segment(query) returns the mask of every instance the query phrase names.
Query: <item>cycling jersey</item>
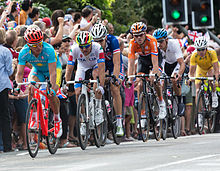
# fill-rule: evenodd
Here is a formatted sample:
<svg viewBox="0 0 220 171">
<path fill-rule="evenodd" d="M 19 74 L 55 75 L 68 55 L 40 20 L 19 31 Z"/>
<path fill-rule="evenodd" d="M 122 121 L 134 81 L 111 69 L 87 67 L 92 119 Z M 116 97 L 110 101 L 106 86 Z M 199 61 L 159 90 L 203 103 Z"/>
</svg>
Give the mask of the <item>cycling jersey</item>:
<svg viewBox="0 0 220 171">
<path fill-rule="evenodd" d="M 152 70 L 152 57 L 157 57 L 158 59 L 158 52 L 157 43 L 156 39 L 152 36 L 148 34 L 146 34 L 146 40 L 144 45 L 144 49 L 142 49 L 140 45 L 134 40 L 136 39 L 132 39 L 129 44 L 129 49 L 128 58 L 133 59 L 135 59 L 135 54 L 138 54 L 138 60 L 137 73 L 142 73 L 149 74 L 149 71 Z M 160 66 L 160 63 L 157 64 Z"/>
<path fill-rule="evenodd" d="M 38 57 L 35 57 L 32 53 L 29 46 L 27 44 L 24 46 L 19 54 L 18 61 L 20 62 L 17 64 L 21 65 L 25 65 L 27 61 L 28 62 L 31 64 L 32 64 L 33 67 L 30 74 L 36 76 L 41 82 L 45 81 L 45 76 L 49 78 L 50 78 L 49 70 L 48 65 L 49 63 L 53 63 L 56 62 L 56 71 L 57 75 L 56 80 L 56 84 L 60 85 L 61 83 L 61 74 L 62 70 L 60 62 L 58 57 L 53 47 L 49 44 L 45 42 L 43 42 L 42 46 L 42 50 Z"/>
<path fill-rule="evenodd" d="M 85 72 L 90 69 L 94 69 L 98 68 L 98 63 L 105 62 L 104 54 L 103 49 L 100 44 L 96 43 L 97 42 L 92 42 L 91 47 L 92 45 L 92 49 L 89 55 L 85 56 L 84 55 L 81 51 L 78 45 L 78 44 L 72 46 L 69 57 L 68 61 L 68 65 L 74 65 L 76 60 L 77 60 L 78 64 L 77 65 L 77 69 L 75 77 L 76 82 L 77 81 L 86 79 L 85 78 Z M 81 87 L 81 84 L 75 84 L 75 88 Z"/>
<path fill-rule="evenodd" d="M 168 39 L 168 42 L 166 52 L 161 49 L 162 57 L 163 55 L 164 60 L 162 64 L 163 69 L 165 73 L 169 76 L 170 76 L 175 73 L 178 73 L 180 66 L 178 62 L 177 61 L 178 59 L 183 58 L 183 53 L 182 53 L 180 45 L 177 39 Z"/>
<path fill-rule="evenodd" d="M 57 66 L 55 67 L 60 68 L 61 68 L 61 65 L 58 57 L 53 47 L 49 44 L 45 42 L 42 43 L 43 47 L 41 52 L 39 55 L 39 57 L 35 57 L 32 53 L 29 46 L 27 44 L 24 46 L 19 54 L 18 60 L 20 65 L 25 65 L 27 61 L 28 62 L 39 71 L 44 72 L 49 72 L 48 64 L 56 62 Z"/>
<path fill-rule="evenodd" d="M 190 65 L 193 66 L 197 65 L 197 66 L 203 70 L 209 70 L 211 67 L 212 69 L 213 63 L 218 62 L 218 60 L 217 56 L 216 51 L 211 49 L 212 48 L 208 48 L 204 57 L 199 56 L 196 50 L 192 54 L 190 61 Z"/>
<path fill-rule="evenodd" d="M 106 47 L 104 51 L 105 53 L 105 71 L 109 70 L 109 74 L 113 74 L 114 69 L 113 56 L 114 54 L 119 53 L 121 52 L 120 51 L 118 39 L 114 36 L 109 34 L 108 36 L 107 34 L 107 38 Z M 124 68 L 123 66 L 122 55 L 120 54 L 120 71 L 119 78 L 122 79 L 124 78 Z"/>
</svg>

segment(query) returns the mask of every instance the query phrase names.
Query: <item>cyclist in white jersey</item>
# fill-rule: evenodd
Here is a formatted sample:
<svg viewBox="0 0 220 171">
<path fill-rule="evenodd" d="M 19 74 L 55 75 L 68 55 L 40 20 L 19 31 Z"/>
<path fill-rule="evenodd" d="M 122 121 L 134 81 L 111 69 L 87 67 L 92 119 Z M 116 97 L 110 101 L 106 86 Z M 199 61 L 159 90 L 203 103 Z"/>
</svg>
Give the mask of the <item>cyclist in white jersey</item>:
<svg viewBox="0 0 220 171">
<path fill-rule="evenodd" d="M 93 78 L 96 79 L 98 75 L 100 80 L 100 86 L 94 90 L 96 90 L 96 102 L 97 106 L 96 109 L 98 114 L 101 109 L 101 98 L 104 93 L 104 88 L 103 90 L 104 83 L 105 65 L 105 61 L 103 49 L 98 43 L 94 42 L 93 43 L 93 39 L 91 35 L 88 31 L 81 31 L 78 35 L 76 39 L 77 45 L 73 45 L 72 50 L 71 48 L 70 54 L 67 65 L 65 77 L 65 80 L 68 81 L 71 79 L 71 75 L 76 61 L 77 59 L 77 68 L 75 77 L 75 81 L 84 80 L 85 78 L 88 79 L 86 73 L 92 74 Z M 76 101 L 78 101 L 78 98 L 81 92 L 81 88 L 82 84 L 77 83 L 73 86 L 75 87 L 76 97 Z"/>
<path fill-rule="evenodd" d="M 163 29 L 158 28 L 160 29 L 155 30 L 153 34 L 153 35 L 157 40 L 158 44 L 164 58 L 164 60 L 162 63 L 163 71 L 169 76 L 173 76 L 177 78 L 174 80 L 172 80 L 173 84 L 173 88 L 178 98 L 178 109 L 179 107 L 178 114 L 183 113 L 181 101 L 181 87 L 178 87 L 177 81 L 181 81 L 185 68 L 185 62 L 184 64 L 183 54 L 180 47 L 179 42 L 175 39 L 168 39 L 167 36 L 167 32 L 166 30 L 162 28 Z"/>
</svg>

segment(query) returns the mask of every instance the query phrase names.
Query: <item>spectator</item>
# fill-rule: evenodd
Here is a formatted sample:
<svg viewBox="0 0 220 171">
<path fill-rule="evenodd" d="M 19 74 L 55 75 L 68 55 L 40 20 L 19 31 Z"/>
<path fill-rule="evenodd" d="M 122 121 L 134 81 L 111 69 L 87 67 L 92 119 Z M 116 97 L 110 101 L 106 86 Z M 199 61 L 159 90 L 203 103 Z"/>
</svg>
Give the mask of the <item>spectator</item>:
<svg viewBox="0 0 220 171">
<path fill-rule="evenodd" d="M 50 18 L 48 17 L 46 17 L 41 20 L 46 24 L 46 28 L 50 28 L 52 26 L 52 22 Z"/>
<path fill-rule="evenodd" d="M 15 21 L 16 21 L 18 25 L 25 25 L 27 19 L 29 14 L 32 12 L 32 1 L 30 0 L 24 0 L 22 4 L 21 5 L 22 11 L 21 9 L 20 15 L 20 20 L 17 15 L 16 19 L 15 17 Z"/>
<path fill-rule="evenodd" d="M 82 11 L 82 19 L 80 23 L 80 30 L 83 31 L 89 31 L 91 30 L 93 25 L 95 24 L 97 20 L 97 16 L 95 16 L 97 15 L 93 16 L 93 12 L 91 8 L 84 8 Z"/>
<path fill-rule="evenodd" d="M 52 37 L 48 43 L 50 43 L 52 45 L 59 43 L 63 42 L 62 41 L 63 32 L 64 18 L 65 14 L 64 14 L 63 10 L 55 10 L 52 15 L 51 18 L 52 18 L 52 22 L 53 26 L 50 30 L 51 31 Z"/>
<path fill-rule="evenodd" d="M 18 3 L 14 2 L 11 9 L 11 12 L 8 17 L 9 19 L 9 21 L 15 21 L 15 17 L 19 16 L 18 15 L 17 4 Z"/>
<path fill-rule="evenodd" d="M 30 25 L 34 23 L 33 22 L 37 21 L 39 19 L 40 13 L 39 9 L 35 7 L 34 7 L 32 11 L 29 15 L 26 21 L 26 25 Z"/>
<path fill-rule="evenodd" d="M 114 34 L 114 26 L 110 23 L 107 24 L 108 33 L 112 35 Z"/>
<path fill-rule="evenodd" d="M 16 52 L 15 48 L 16 50 L 16 46 L 18 41 L 17 32 L 14 30 L 8 30 L 6 33 L 6 42 L 5 47 L 7 47 L 10 51 L 12 53 L 13 59 L 18 59 L 18 57 L 19 53 L 17 52 Z"/>
<path fill-rule="evenodd" d="M 5 30 L 2 28 L 0 28 L 0 76 L 1 74 L 0 81 L 0 106 L 0 128 L 2 131 L 2 135 L 4 150 L 4 152 L 7 152 L 12 151 L 11 141 L 11 121 L 8 109 L 9 108 L 8 99 L 8 92 L 11 87 L 9 76 L 13 73 L 12 66 L 12 55 L 10 51 L 5 47 L 3 45 L 5 42 L 6 37 Z"/>
</svg>

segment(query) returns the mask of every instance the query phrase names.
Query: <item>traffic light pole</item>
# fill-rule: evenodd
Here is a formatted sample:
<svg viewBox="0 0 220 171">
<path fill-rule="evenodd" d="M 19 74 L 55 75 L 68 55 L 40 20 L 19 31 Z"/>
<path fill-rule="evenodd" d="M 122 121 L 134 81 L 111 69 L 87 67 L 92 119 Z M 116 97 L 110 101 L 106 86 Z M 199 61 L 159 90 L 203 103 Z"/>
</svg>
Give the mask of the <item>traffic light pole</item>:
<svg viewBox="0 0 220 171">
<path fill-rule="evenodd" d="M 220 45 L 220 40 L 217 36 L 207 29 L 205 29 L 209 34 L 211 38 L 212 39 Z"/>
</svg>

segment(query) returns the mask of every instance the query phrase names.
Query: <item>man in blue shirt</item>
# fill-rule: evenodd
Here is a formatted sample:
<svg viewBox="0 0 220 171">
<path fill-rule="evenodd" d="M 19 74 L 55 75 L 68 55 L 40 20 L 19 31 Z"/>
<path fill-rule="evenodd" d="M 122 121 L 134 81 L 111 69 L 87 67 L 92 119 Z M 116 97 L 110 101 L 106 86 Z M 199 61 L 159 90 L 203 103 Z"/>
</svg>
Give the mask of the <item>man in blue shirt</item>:
<svg viewBox="0 0 220 171">
<path fill-rule="evenodd" d="M 10 116 L 8 109 L 9 105 L 8 104 L 8 89 L 12 89 L 9 77 L 13 73 L 12 64 L 12 55 L 8 48 L 4 47 L 5 46 L 1 45 L 5 43 L 6 34 L 5 36 L 5 30 L 2 28 L 0 28 L 0 76 L 1 74 L 0 81 L 0 106 L 0 128 L 2 131 L 2 135 L 4 150 L 4 152 L 7 152 L 12 150 L 11 143 L 11 120 L 9 114 Z"/>
</svg>

